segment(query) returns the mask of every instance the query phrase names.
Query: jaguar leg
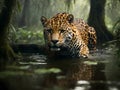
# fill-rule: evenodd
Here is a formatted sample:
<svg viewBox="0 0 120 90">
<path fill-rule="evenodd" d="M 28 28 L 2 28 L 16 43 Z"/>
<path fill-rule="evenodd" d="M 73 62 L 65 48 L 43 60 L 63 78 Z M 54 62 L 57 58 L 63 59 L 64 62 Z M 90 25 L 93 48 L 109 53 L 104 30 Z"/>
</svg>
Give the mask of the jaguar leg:
<svg viewBox="0 0 120 90">
<path fill-rule="evenodd" d="M 85 58 L 87 58 L 89 55 L 89 50 L 87 46 L 88 45 L 82 45 L 80 49 L 79 56 Z"/>
</svg>

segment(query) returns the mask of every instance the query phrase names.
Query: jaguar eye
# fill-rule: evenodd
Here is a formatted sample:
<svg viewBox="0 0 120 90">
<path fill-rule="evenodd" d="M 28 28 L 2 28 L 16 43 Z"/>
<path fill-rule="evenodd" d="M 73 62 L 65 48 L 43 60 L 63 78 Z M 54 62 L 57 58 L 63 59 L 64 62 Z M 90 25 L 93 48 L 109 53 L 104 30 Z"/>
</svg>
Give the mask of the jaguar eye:
<svg viewBox="0 0 120 90">
<path fill-rule="evenodd" d="M 64 33 L 66 31 L 64 30 L 60 30 L 60 33 Z"/>
<path fill-rule="evenodd" d="M 48 33 L 52 33 L 52 29 L 48 29 L 46 30 Z"/>
</svg>

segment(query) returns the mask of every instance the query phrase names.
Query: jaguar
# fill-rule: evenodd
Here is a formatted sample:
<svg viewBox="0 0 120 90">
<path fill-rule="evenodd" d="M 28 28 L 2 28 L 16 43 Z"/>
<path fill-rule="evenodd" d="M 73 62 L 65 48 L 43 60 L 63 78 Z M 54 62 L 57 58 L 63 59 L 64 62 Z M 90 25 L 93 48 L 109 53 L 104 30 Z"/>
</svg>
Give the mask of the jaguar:
<svg viewBox="0 0 120 90">
<path fill-rule="evenodd" d="M 55 55 L 63 55 L 73 57 L 83 57 L 85 58 L 89 56 L 89 50 L 91 49 L 95 49 L 97 41 L 96 42 L 97 37 L 96 36 L 96 32 L 94 28 L 89 26 L 84 20 L 80 19 L 75 19 L 73 15 L 68 13 L 59 13 L 49 19 L 43 16 L 41 18 L 41 22 L 44 29 L 44 34 L 45 46 L 49 49 L 50 53 L 54 52 Z"/>
</svg>

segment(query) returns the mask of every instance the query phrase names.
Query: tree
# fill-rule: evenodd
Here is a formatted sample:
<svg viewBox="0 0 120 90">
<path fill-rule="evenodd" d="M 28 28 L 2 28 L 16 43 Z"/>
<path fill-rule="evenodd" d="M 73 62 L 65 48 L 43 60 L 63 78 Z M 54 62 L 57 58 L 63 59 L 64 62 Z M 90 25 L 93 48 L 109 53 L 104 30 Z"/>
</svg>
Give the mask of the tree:
<svg viewBox="0 0 120 90">
<path fill-rule="evenodd" d="M 105 8 L 104 10 L 105 6 L 106 0 L 90 0 L 90 6 L 91 6 L 89 15 L 88 22 L 89 25 L 94 27 L 96 31 L 97 35 L 97 40 L 99 45 L 100 44 L 113 39 L 113 35 L 109 32 L 105 24 L 105 20 L 104 22 L 105 18 Z"/>
<path fill-rule="evenodd" d="M 24 26 L 28 25 L 29 21 L 28 22 L 29 18 L 28 16 L 30 13 L 30 0 L 25 0 L 24 2 L 23 11 L 22 9 L 22 14 L 19 24 L 19 26 L 23 27 Z"/>
<path fill-rule="evenodd" d="M 0 59 L 13 59 L 15 55 L 13 51 L 8 42 L 8 38 L 7 35 L 8 37 L 8 32 L 9 26 L 11 19 L 13 10 L 16 4 L 16 0 L 4 0 L 4 7 L 2 7 L 0 15 Z"/>
</svg>

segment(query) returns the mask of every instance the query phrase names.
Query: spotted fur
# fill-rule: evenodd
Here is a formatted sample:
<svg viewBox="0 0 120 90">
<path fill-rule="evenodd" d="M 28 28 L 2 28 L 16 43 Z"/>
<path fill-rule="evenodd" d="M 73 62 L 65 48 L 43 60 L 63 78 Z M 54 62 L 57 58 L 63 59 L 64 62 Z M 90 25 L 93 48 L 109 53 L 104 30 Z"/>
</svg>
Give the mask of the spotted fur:
<svg viewBox="0 0 120 90">
<path fill-rule="evenodd" d="M 71 14 L 63 13 L 59 13 L 53 17 L 49 19 L 46 19 L 48 18 L 42 16 L 41 19 L 42 24 L 44 28 L 44 36 L 46 47 L 48 47 L 52 53 L 53 52 L 59 53 L 59 55 L 64 53 L 64 52 L 68 53 L 66 54 L 73 57 L 88 57 L 89 53 L 89 49 L 91 48 L 91 49 L 95 48 L 96 42 L 96 33 L 93 27 L 91 27 L 86 23 L 82 20 L 80 19 L 74 19 L 74 16 Z M 62 48 L 66 48 L 65 50 Z"/>
</svg>

